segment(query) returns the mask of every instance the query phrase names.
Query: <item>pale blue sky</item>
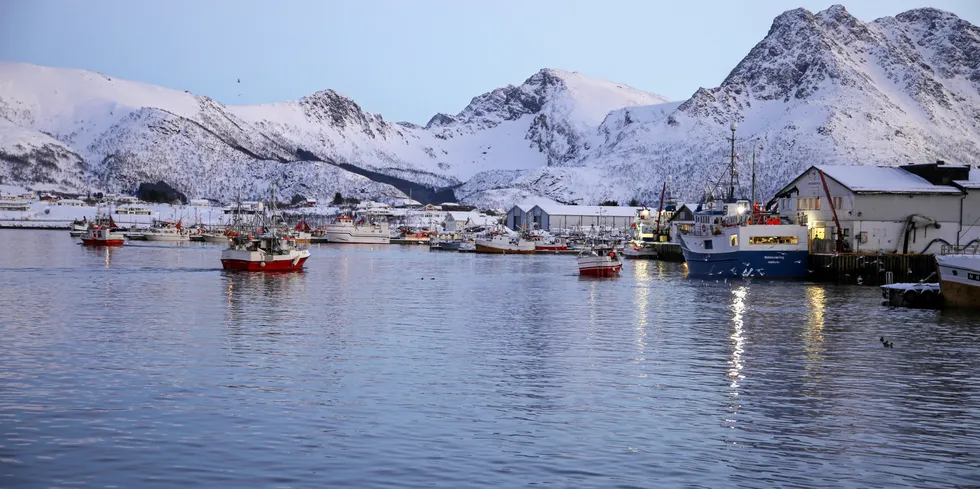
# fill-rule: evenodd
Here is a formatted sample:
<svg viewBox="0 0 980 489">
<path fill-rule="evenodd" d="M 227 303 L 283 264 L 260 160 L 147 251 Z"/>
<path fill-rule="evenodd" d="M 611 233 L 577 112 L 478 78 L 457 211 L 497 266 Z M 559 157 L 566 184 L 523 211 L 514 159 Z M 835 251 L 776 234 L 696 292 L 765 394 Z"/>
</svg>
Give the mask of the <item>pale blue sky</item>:
<svg viewBox="0 0 980 489">
<path fill-rule="evenodd" d="M 699 86 L 715 87 L 767 32 L 775 15 L 798 6 L 816 12 L 836 2 L 803 0 L 699 1 L 455 0 L 369 1 L 286 0 L 278 1 L 236 0 L 0 0 L 0 59 L 99 71 L 108 75 L 192 91 L 229 104 L 284 101 L 330 87 L 351 97 L 367 110 L 381 113 L 385 118 L 423 124 L 436 112 L 457 113 L 476 95 L 507 84 L 518 84 L 543 67 L 566 69 L 652 91 L 676 100 L 688 98 Z M 927 5 L 918 0 L 844 2 L 851 14 L 866 22 L 926 5 L 950 11 L 975 24 L 980 24 L 980 0 L 934 0 Z"/>
</svg>

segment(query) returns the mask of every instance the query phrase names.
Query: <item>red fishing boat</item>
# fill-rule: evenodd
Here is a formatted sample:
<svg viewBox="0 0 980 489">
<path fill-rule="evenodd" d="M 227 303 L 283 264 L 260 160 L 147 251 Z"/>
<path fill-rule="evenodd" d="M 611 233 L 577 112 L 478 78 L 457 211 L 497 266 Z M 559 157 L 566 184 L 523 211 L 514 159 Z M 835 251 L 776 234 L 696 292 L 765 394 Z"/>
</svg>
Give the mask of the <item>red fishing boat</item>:
<svg viewBox="0 0 980 489">
<path fill-rule="evenodd" d="M 232 240 L 230 247 L 222 252 L 221 261 L 223 268 L 229 270 L 262 271 L 290 271 L 301 270 L 310 255 L 308 250 L 297 248 L 295 240 L 285 238 L 273 233 L 258 236 L 244 235 L 235 236 Z"/>
<path fill-rule="evenodd" d="M 622 262 L 616 252 L 610 248 L 591 248 L 593 249 L 583 251 L 577 258 L 580 275 L 589 276 L 609 277 L 617 275 L 622 270 Z"/>
<path fill-rule="evenodd" d="M 125 242 L 125 236 L 119 233 L 113 232 L 116 225 L 110 216 L 107 223 L 104 218 L 98 217 L 90 223 L 85 233 L 82 237 L 82 243 L 87 246 L 123 246 Z"/>
<path fill-rule="evenodd" d="M 311 252 L 297 247 L 297 240 L 285 233 L 281 233 L 273 221 L 278 212 L 275 206 L 275 192 L 273 188 L 268 215 L 255 216 L 251 231 L 247 230 L 239 214 L 235 215 L 235 223 L 228 233 L 231 239 L 229 247 L 222 251 L 221 259 L 222 267 L 227 270 L 258 271 L 297 271 L 302 269 Z"/>
</svg>

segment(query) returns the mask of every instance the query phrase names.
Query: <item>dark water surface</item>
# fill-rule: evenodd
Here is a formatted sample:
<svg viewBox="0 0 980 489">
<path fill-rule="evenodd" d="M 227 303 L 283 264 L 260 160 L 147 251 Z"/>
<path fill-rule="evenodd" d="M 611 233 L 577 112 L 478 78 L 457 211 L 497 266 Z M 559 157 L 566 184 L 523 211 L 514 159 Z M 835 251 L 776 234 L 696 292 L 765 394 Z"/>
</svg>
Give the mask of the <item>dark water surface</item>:
<svg viewBox="0 0 980 489">
<path fill-rule="evenodd" d="M 428 252 L 425 247 L 314 246 L 306 271 L 295 275 L 221 272 L 218 246 L 136 243 L 112 250 L 82 248 L 61 231 L 0 231 L 0 487 L 520 487 L 727 487 L 932 487 L 980 484 L 980 315 L 881 307 L 879 289 L 777 282 L 709 283 L 685 279 L 683 265 L 629 261 L 618 279 L 580 280 L 572 256 L 495 256 Z M 892 350 L 881 347 L 880 336 L 895 342 Z"/>
</svg>

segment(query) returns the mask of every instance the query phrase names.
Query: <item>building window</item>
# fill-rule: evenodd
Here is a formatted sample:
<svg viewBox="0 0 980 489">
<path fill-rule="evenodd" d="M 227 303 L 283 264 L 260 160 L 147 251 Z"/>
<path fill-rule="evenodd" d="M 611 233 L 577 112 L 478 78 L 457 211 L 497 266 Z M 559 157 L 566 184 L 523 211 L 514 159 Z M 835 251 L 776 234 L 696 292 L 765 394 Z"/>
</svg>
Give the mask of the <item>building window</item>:
<svg viewBox="0 0 980 489">
<path fill-rule="evenodd" d="M 842 198 L 840 197 L 834 197 L 834 205 L 835 209 L 841 209 L 842 207 Z"/>
<path fill-rule="evenodd" d="M 738 245 L 738 234 L 734 234 L 730 236 L 730 242 L 732 247 L 737 247 Z"/>
<path fill-rule="evenodd" d="M 803 200 L 802 198 L 798 198 L 797 201 L 797 208 L 798 210 L 802 210 L 804 209 Z"/>
<path fill-rule="evenodd" d="M 820 210 L 821 208 L 821 199 L 820 197 L 816 197 L 815 202 L 815 208 L 816 210 Z"/>
<path fill-rule="evenodd" d="M 713 244 L 711 239 L 707 239 L 709 240 L 705 240 L 704 244 L 704 248 L 707 250 L 709 250 L 713 249 Z"/>
</svg>

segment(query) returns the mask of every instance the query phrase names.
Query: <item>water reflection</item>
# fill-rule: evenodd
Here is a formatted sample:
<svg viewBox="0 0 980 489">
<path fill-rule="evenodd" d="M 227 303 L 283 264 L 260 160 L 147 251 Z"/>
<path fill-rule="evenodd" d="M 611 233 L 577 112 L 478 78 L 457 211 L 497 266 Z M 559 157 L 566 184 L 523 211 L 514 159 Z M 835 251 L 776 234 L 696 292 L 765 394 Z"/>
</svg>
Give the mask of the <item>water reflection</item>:
<svg viewBox="0 0 980 489">
<path fill-rule="evenodd" d="M 634 308 L 634 326 L 636 337 L 635 342 L 636 344 L 637 356 L 634 361 L 641 362 L 647 360 L 644 356 L 647 343 L 647 337 L 648 317 L 650 306 L 649 298 L 651 293 L 650 285 L 653 279 L 648 260 L 634 260 L 632 268 L 632 272 L 635 282 L 633 289 L 635 291 L 633 304 Z"/>
<path fill-rule="evenodd" d="M 820 286 L 812 285 L 805 288 L 805 300 L 808 306 L 808 317 L 804 327 L 803 339 L 807 360 L 805 367 L 809 373 L 817 379 L 823 357 L 824 341 L 823 331 L 824 327 L 824 317 L 826 306 L 826 298 L 825 289 Z"/>
<path fill-rule="evenodd" d="M 729 417 L 725 420 L 730 428 L 735 428 L 741 406 L 740 393 L 740 383 L 745 377 L 743 371 L 744 367 L 743 358 L 745 338 L 744 333 L 744 316 L 746 309 L 746 299 L 748 295 L 748 286 L 737 286 L 731 290 L 731 308 L 732 317 L 731 321 L 732 331 L 729 337 L 730 356 L 728 373 L 729 385 L 728 397 L 729 401 Z"/>
</svg>

